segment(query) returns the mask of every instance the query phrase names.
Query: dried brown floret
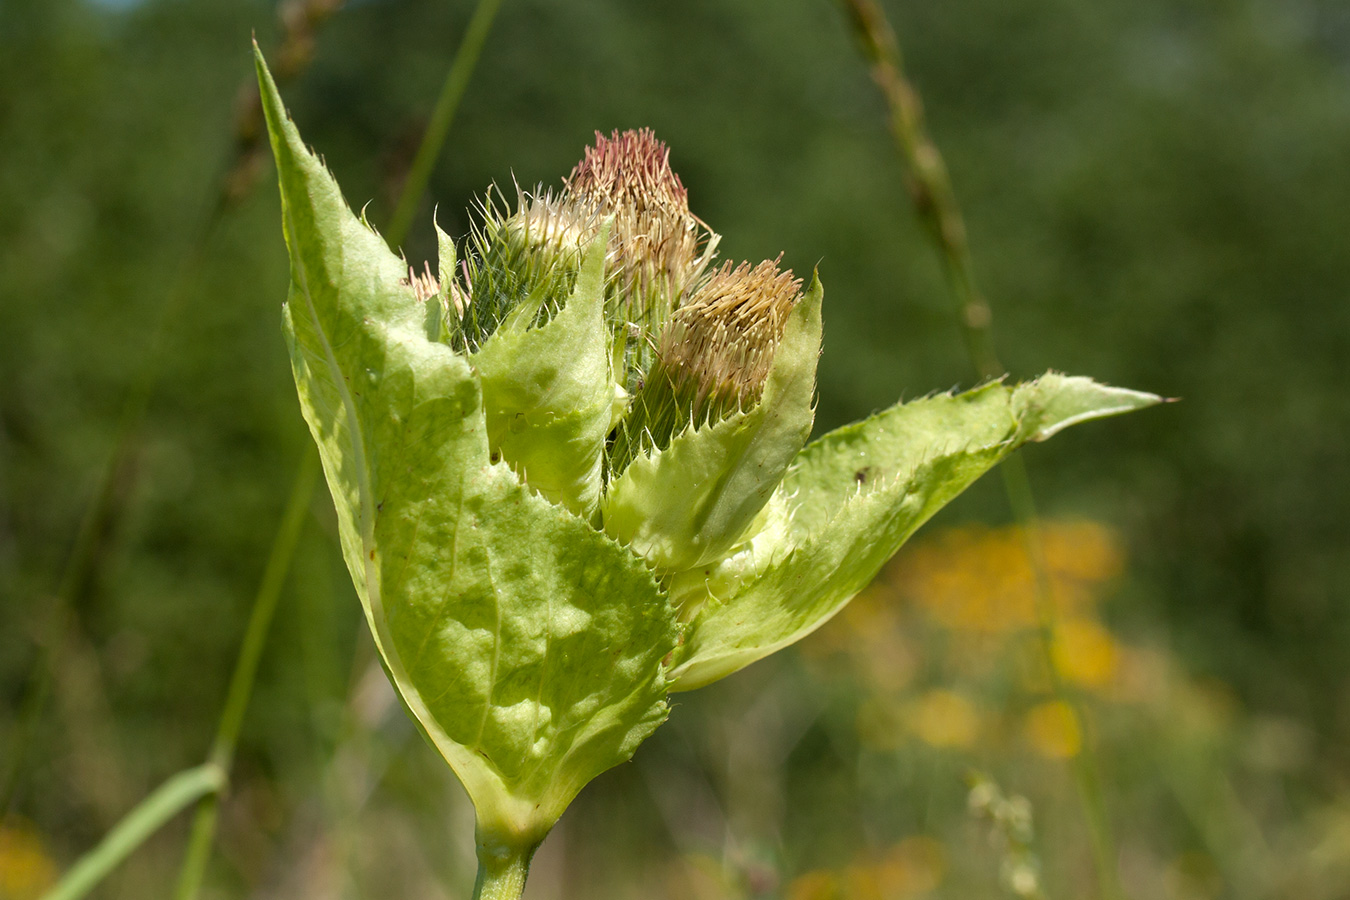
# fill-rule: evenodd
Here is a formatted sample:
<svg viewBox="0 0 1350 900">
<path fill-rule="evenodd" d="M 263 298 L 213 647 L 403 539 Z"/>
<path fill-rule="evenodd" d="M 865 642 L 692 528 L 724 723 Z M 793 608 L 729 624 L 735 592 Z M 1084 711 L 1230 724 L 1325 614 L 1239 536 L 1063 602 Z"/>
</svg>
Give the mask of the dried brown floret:
<svg viewBox="0 0 1350 900">
<path fill-rule="evenodd" d="M 725 263 L 675 314 L 662 335 L 658 351 L 659 362 L 674 380 L 686 382 L 695 388 L 695 409 L 701 409 L 711 400 L 714 404 L 744 407 L 758 399 L 791 310 L 800 298 L 801 281 L 790 270 L 778 271 L 780 258 L 755 265 Z"/>
<path fill-rule="evenodd" d="M 609 455 L 610 472 L 621 472 L 638 455 L 665 448 L 675 436 L 690 427 L 700 427 L 754 406 L 760 399 L 791 311 L 800 300 L 801 281 L 788 270 L 778 271 L 779 258 L 756 265 L 727 263 L 712 273 L 673 316 L 660 335 L 653 362 L 635 392 L 629 414 L 616 433 Z"/>
<path fill-rule="evenodd" d="M 648 129 L 614 132 L 608 138 L 597 131 L 595 145 L 585 149 L 584 156 L 566 180 L 568 194 L 590 205 L 599 215 L 614 217 L 610 243 L 612 264 L 618 269 L 627 302 L 620 315 L 644 332 L 654 334 L 679 304 L 684 293 L 694 284 L 711 259 L 718 238 L 689 210 L 687 190 L 669 164 L 669 149 Z"/>
</svg>

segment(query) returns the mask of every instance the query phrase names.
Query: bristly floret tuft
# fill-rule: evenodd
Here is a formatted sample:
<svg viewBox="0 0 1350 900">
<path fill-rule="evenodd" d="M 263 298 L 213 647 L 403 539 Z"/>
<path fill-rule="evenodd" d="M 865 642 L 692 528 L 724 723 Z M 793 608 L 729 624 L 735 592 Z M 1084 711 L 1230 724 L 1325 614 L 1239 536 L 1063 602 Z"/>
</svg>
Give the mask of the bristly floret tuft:
<svg viewBox="0 0 1350 900">
<path fill-rule="evenodd" d="M 540 189 L 531 194 L 517 187 L 514 213 L 502 211 L 509 206 L 499 190 L 491 189 L 479 206 L 483 222 L 472 230 L 461 269 L 463 304 L 461 315 L 450 323 L 451 344 L 457 349 L 474 352 L 508 315 L 520 313 L 532 317 L 534 324 L 542 324 L 554 315 L 573 288 L 584 251 L 598 231 L 601 221 L 592 207 L 564 193 L 559 195 Z"/>
<path fill-rule="evenodd" d="M 677 310 L 661 337 L 658 360 L 673 380 L 685 382 L 694 393 L 695 411 L 707 407 L 740 408 L 757 402 L 790 311 L 800 299 L 802 282 L 790 270 L 778 271 L 779 258 L 765 261 L 752 268 L 748 261 L 734 267 L 730 261 L 724 263 L 684 306 Z"/>
<path fill-rule="evenodd" d="M 420 274 L 410 265 L 404 284 L 412 289 L 414 295 L 419 302 L 426 303 L 437 298 L 441 289 L 440 283 L 432 272 L 428 261 L 424 267 L 424 272 Z"/>
<path fill-rule="evenodd" d="M 760 398 L 790 313 L 801 298 L 801 281 L 789 270 L 778 270 L 781 257 L 755 265 L 726 263 L 713 273 L 674 314 L 659 338 L 654 363 L 633 399 L 630 414 L 616 434 L 610 453 L 611 472 L 620 472 L 639 454 L 662 449 L 685 428 L 708 425 L 755 405 Z"/>
<path fill-rule="evenodd" d="M 697 283 L 714 254 L 718 237 L 689 210 L 687 190 L 669 163 L 669 149 L 648 129 L 613 132 L 608 138 L 596 131 L 596 144 L 585 149 L 583 158 L 565 181 L 567 194 L 589 205 L 598 215 L 614 219 L 610 242 L 611 267 L 619 280 L 610 313 L 615 322 L 633 332 L 628 355 L 631 369 L 638 372 L 648 368 L 655 339 L 670 316 Z"/>
<path fill-rule="evenodd" d="M 611 207 L 658 205 L 688 212 L 688 194 L 678 175 L 672 171 L 669 161 L 669 148 L 655 137 L 653 130 L 643 128 L 621 132 L 615 131 L 607 138 L 597 130 L 595 146 L 585 148 L 583 157 L 566 180 L 568 187 L 576 194 L 604 200 Z"/>
</svg>

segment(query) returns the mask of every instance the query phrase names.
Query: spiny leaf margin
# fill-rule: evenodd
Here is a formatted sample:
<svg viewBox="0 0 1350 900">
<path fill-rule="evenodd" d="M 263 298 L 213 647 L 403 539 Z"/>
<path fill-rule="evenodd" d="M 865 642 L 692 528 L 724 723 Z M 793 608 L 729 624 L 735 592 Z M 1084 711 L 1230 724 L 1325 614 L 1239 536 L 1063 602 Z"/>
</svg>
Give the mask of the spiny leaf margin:
<svg viewBox="0 0 1350 900">
<path fill-rule="evenodd" d="M 662 658 L 673 648 L 677 632 L 671 605 L 640 561 L 586 523 L 526 490 L 507 465 L 489 463 L 481 384 L 465 358 L 426 336 L 426 314 L 404 280 L 405 265 L 350 211 L 332 177 L 304 145 L 288 117 L 255 43 L 258 77 L 278 171 L 293 280 L 284 316 L 302 410 L 316 440 L 337 509 L 343 551 L 383 662 L 412 717 L 459 776 L 476 804 L 481 839 L 519 846 L 537 844 L 582 785 L 627 757 L 667 714 Z M 480 621 L 491 608 L 493 628 Z"/>
<path fill-rule="evenodd" d="M 671 677 L 676 691 L 691 690 L 713 682 L 806 636 L 830 618 L 867 584 L 916 529 L 985 472 L 1027 441 L 1045 439 L 1072 424 L 1142 408 L 1162 401 L 1154 395 L 1100 385 L 1088 379 L 1051 373 L 1013 388 L 996 381 L 960 395 L 939 395 L 896 406 L 863 421 L 835 430 L 808 445 L 785 478 L 777 499 L 788 507 L 785 524 L 752 541 L 736 555 L 702 572 L 690 572 L 671 590 L 687 604 L 697 595 L 698 610 L 673 661 Z"/>
</svg>

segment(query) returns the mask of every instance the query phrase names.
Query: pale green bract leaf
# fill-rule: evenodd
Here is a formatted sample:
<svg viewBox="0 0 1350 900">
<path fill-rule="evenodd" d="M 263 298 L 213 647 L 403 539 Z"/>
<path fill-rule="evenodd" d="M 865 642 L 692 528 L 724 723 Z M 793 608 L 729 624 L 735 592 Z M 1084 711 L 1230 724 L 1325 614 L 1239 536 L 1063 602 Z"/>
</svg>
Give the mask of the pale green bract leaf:
<svg viewBox="0 0 1350 900">
<path fill-rule="evenodd" d="M 822 287 L 816 277 L 807 293 L 793 308 L 778 346 L 759 402 L 747 412 L 739 413 L 710 426 L 683 431 L 664 450 L 635 459 L 609 489 L 603 504 L 604 530 L 664 571 L 679 571 L 721 558 L 739 541 L 769 499 L 809 436 L 814 416 L 813 398 L 816 367 L 820 352 Z"/>
<path fill-rule="evenodd" d="M 610 332 L 604 316 L 605 289 L 604 272 L 607 230 L 602 230 L 586 253 L 572 293 L 561 310 L 542 326 L 529 327 L 533 317 L 511 315 L 470 359 L 483 385 L 489 445 L 534 489 L 551 502 L 558 503 L 589 519 L 600 498 L 604 443 L 611 428 L 616 387 L 610 366 Z"/>
<path fill-rule="evenodd" d="M 922 523 L 989 469 L 1027 440 L 1041 440 L 1072 424 L 1160 403 L 1157 396 L 1098 385 L 1089 379 L 1052 374 L 1013 388 L 996 382 L 957 396 L 941 395 L 895 406 L 862 422 L 839 428 L 808 445 L 790 470 L 775 500 L 785 511 L 734 555 L 717 565 L 683 574 L 670 589 L 680 603 L 698 607 L 673 665 L 674 690 L 690 690 L 719 679 L 807 635 L 831 617 L 875 576 L 881 567 Z"/>
<path fill-rule="evenodd" d="M 1142 409 L 1162 402 L 1162 398 L 1149 393 L 1099 384 L 1089 378 L 1049 372 L 1034 382 L 1018 386 L 1015 390 L 1014 404 L 1024 411 L 1024 431 L 1028 441 L 1045 441 L 1065 428 L 1087 421 Z"/>
<path fill-rule="evenodd" d="M 429 340 L 441 342 L 446 342 L 450 336 L 449 319 L 459 315 L 455 299 L 452 294 L 455 283 L 456 251 L 453 240 L 440 229 L 438 224 L 433 221 L 433 225 L 438 241 L 438 253 L 439 289 L 434 297 L 428 300 L 426 316 L 426 333 Z"/>
<path fill-rule="evenodd" d="M 480 380 L 467 361 L 446 345 L 427 338 L 425 312 L 406 281 L 403 263 L 349 210 L 327 170 L 304 147 L 258 54 L 258 73 L 279 176 L 293 279 L 284 317 L 299 396 L 337 508 L 342 548 L 383 662 L 407 709 L 464 784 L 477 809 L 479 839 L 490 845 L 533 848 L 585 783 L 628 757 L 667 715 L 662 661 L 677 640 L 673 610 L 640 560 L 575 516 L 529 491 L 506 464 L 491 464 Z"/>
<path fill-rule="evenodd" d="M 437 238 L 438 260 L 438 273 L 443 297 L 446 303 L 450 302 L 449 293 L 450 287 L 454 282 L 457 274 L 455 270 L 457 259 L 456 249 L 453 239 L 439 227 L 439 223 L 433 222 L 433 227 Z"/>
</svg>

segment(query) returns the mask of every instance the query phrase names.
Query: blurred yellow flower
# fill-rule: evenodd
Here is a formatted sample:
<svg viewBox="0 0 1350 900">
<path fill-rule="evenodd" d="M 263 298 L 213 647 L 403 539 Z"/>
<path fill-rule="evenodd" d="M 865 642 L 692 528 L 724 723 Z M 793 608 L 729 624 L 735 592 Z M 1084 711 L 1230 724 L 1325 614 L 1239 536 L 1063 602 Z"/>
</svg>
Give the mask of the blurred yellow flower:
<svg viewBox="0 0 1350 900">
<path fill-rule="evenodd" d="M 946 871 L 946 854 L 941 843 L 930 837 L 920 835 L 904 838 L 887 851 L 880 862 L 873 869 L 880 892 L 880 896 L 885 898 L 918 896 L 935 890 L 941 883 Z"/>
<path fill-rule="evenodd" d="M 1087 582 L 1102 582 L 1118 576 L 1124 568 L 1124 556 L 1118 535 L 1105 525 L 1087 520 L 1047 522 L 1042 526 L 1041 535 L 1048 564 L 1052 571 L 1061 577 Z"/>
<path fill-rule="evenodd" d="M 975 704 L 963 694 L 949 690 L 937 689 L 928 691 L 908 701 L 879 696 L 868 697 L 861 705 L 857 714 L 856 725 L 860 739 L 865 746 L 875 750 L 893 750 L 901 748 L 912 735 L 932 746 L 942 748 L 969 748 L 978 739 L 981 728 L 981 716 Z"/>
<path fill-rule="evenodd" d="M 0 900 L 35 900 L 42 895 L 55 883 L 57 876 L 56 866 L 49 856 L 39 836 L 28 826 L 12 822 L 0 827 Z"/>
<path fill-rule="evenodd" d="M 817 870 L 801 875 L 790 884 L 786 893 L 787 900 L 891 900 L 924 896 L 940 886 L 946 871 L 946 856 L 943 845 L 928 836 L 912 836 L 903 839 L 883 853 L 859 861 L 841 872 Z"/>
<path fill-rule="evenodd" d="M 976 525 L 951 529 L 899 556 L 889 575 L 896 588 L 940 624 L 953 629 L 995 633 L 1033 626 L 1037 623 L 1035 574 L 1028 555 L 1023 531 L 1016 527 L 992 528 Z M 1124 559 L 1116 535 L 1103 525 L 1085 521 L 1044 523 L 1041 532 L 1053 601 L 1060 616 L 1079 614 L 1093 603 L 1098 585 L 1120 573 Z"/>
<path fill-rule="evenodd" d="M 798 877 L 789 884 L 786 894 L 787 900 L 844 900 L 838 878 L 831 872 L 823 870 L 813 870 Z"/>
<path fill-rule="evenodd" d="M 1041 755 L 1053 759 L 1062 759 L 1076 756 L 1082 747 L 1082 735 L 1074 711 L 1063 701 L 1050 701 L 1032 708 L 1026 715 L 1024 722 L 1025 734 L 1032 748 Z"/>
<path fill-rule="evenodd" d="M 1088 688 L 1101 690 L 1111 684 L 1119 667 L 1119 651 L 1115 640 L 1101 624 L 1090 619 L 1077 618 L 1063 621 L 1055 625 L 1052 650 L 1055 667 L 1066 680 Z"/>
<path fill-rule="evenodd" d="M 967 748 L 973 745 L 979 735 L 980 721 L 978 711 L 971 701 L 962 694 L 948 690 L 931 690 L 916 699 L 910 707 L 908 717 L 910 728 L 923 741 L 935 747 Z"/>
</svg>

